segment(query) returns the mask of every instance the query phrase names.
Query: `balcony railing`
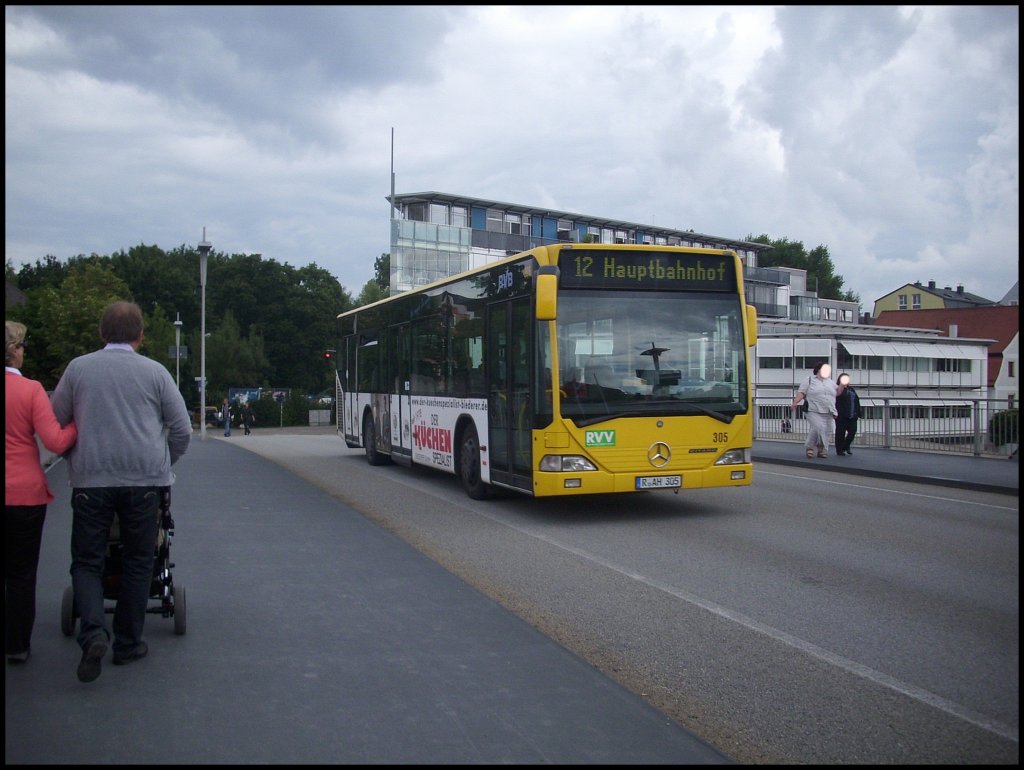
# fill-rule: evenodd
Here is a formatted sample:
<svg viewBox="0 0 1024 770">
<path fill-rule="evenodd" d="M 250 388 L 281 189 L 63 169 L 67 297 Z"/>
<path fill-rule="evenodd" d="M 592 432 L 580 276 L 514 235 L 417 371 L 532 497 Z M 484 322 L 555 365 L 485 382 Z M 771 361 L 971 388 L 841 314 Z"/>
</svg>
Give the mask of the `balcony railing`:
<svg viewBox="0 0 1024 770">
<path fill-rule="evenodd" d="M 1005 458 L 1015 456 L 1018 450 L 1019 434 L 1018 409 L 1008 409 L 1005 399 L 963 398 L 959 399 L 888 397 L 866 397 L 860 392 L 863 415 L 858 421 L 854 446 L 885 448 Z M 755 400 L 755 439 L 785 440 L 803 443 L 807 439 L 808 425 L 805 417 L 795 414 L 789 405 L 793 392 L 788 390 L 777 397 Z M 781 397 L 786 397 L 786 403 L 780 403 Z"/>
</svg>

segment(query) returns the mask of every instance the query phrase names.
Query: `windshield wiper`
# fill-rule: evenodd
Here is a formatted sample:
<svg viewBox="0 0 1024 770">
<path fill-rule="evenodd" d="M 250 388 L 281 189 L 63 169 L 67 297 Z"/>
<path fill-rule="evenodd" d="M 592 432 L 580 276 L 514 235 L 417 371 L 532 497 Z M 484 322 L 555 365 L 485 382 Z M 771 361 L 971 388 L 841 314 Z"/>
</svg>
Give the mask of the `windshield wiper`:
<svg viewBox="0 0 1024 770">
<path fill-rule="evenodd" d="M 736 415 L 727 414 L 690 402 L 663 402 L 672 408 L 669 414 L 675 413 L 675 410 L 682 408 L 690 408 L 726 424 L 731 424 Z M 574 420 L 575 424 L 579 427 L 584 427 L 618 418 L 643 416 L 643 412 L 631 411 L 629 412 L 619 412 L 593 416 Z"/>
<path fill-rule="evenodd" d="M 700 404 L 690 400 L 661 400 L 657 401 L 647 402 L 647 406 L 655 405 L 663 407 L 667 410 L 668 414 L 676 413 L 676 410 L 684 408 L 692 408 L 704 414 L 727 424 L 731 423 L 735 416 L 734 414 L 728 414 L 705 407 Z"/>
<path fill-rule="evenodd" d="M 729 424 L 733 421 L 735 415 L 731 414 L 727 414 L 707 408 L 698 404 L 691 402 L 682 402 L 676 406 L 685 407 L 690 407 L 704 414 L 724 423 Z"/>
</svg>

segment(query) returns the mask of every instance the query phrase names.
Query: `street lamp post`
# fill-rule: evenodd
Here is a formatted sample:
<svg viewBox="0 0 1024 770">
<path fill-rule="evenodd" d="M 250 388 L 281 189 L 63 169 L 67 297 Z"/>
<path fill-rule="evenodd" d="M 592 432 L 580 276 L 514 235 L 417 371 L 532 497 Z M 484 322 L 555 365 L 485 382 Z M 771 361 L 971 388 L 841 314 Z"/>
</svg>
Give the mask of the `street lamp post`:
<svg viewBox="0 0 1024 770">
<path fill-rule="evenodd" d="M 200 426 L 201 440 L 206 440 L 206 328 L 205 324 L 206 284 L 208 255 L 212 249 L 212 244 L 206 241 L 205 226 L 203 232 L 203 240 L 196 246 L 200 256 L 201 311 L 201 362 L 200 385 Z"/>
<path fill-rule="evenodd" d="M 176 313 L 176 321 L 174 322 L 175 330 L 175 338 L 176 342 L 175 347 L 176 369 L 176 383 L 180 392 L 180 345 L 182 322 L 180 319 L 180 313 Z"/>
</svg>

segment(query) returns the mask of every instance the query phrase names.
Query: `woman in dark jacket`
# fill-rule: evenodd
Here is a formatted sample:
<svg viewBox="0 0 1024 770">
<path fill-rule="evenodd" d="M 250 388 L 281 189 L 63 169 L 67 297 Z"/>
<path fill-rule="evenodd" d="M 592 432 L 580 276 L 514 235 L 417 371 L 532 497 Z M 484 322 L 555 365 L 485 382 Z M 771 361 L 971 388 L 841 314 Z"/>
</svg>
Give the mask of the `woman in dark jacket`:
<svg viewBox="0 0 1024 770">
<path fill-rule="evenodd" d="M 248 401 L 242 406 L 241 420 L 244 427 L 244 435 L 250 435 L 251 431 L 251 428 L 255 421 L 255 416 L 251 405 Z"/>
<path fill-rule="evenodd" d="M 843 373 L 838 376 L 837 385 L 836 408 L 837 409 L 835 443 L 837 456 L 852 455 L 851 446 L 857 431 L 857 425 L 861 412 L 860 401 L 855 389 L 850 384 L 850 378 L 847 373 Z"/>
</svg>

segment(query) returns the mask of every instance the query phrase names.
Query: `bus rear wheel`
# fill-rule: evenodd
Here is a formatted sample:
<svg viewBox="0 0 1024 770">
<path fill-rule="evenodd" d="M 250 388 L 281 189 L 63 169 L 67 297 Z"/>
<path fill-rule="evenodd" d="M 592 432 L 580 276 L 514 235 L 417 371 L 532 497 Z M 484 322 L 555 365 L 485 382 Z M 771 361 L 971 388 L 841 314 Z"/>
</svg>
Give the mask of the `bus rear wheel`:
<svg viewBox="0 0 1024 770">
<path fill-rule="evenodd" d="M 370 465 L 375 466 L 386 465 L 387 457 L 377 450 L 374 423 L 372 416 L 369 412 L 364 416 L 363 427 L 363 441 L 367 460 Z"/>
<path fill-rule="evenodd" d="M 459 463 L 460 479 L 463 487 L 470 498 L 478 500 L 489 499 L 492 495 L 492 488 L 483 482 L 481 476 L 480 445 L 475 427 L 469 425 L 463 433 L 460 446 Z"/>
</svg>

